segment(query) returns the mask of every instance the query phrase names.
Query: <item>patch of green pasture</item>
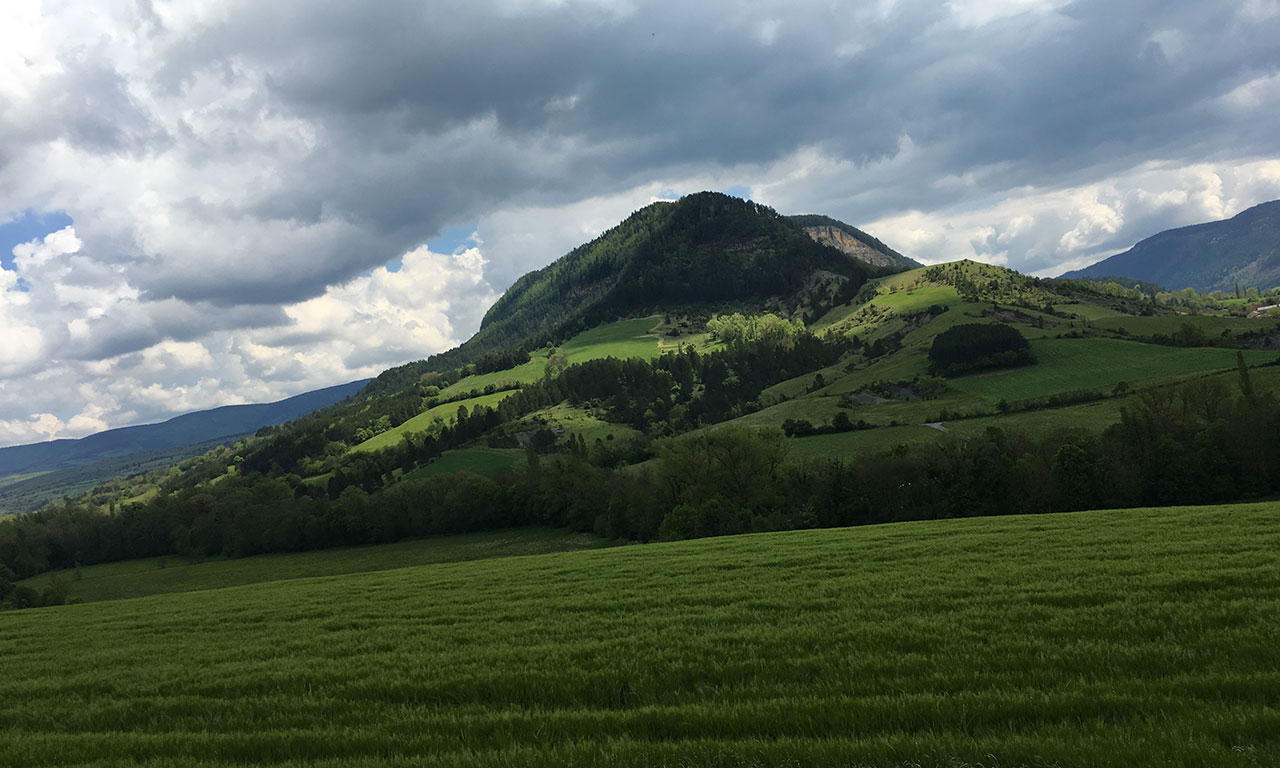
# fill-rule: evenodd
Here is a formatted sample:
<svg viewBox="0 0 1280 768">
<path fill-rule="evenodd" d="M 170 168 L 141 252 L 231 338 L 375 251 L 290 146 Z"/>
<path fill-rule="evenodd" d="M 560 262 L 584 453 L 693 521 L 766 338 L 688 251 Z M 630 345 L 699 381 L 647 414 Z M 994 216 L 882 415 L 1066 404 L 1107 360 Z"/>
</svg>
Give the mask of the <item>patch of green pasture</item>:
<svg viewBox="0 0 1280 768">
<path fill-rule="evenodd" d="M 480 448 L 469 448 L 447 452 L 427 465 L 419 468 L 404 477 L 403 481 L 410 482 L 461 471 L 465 471 L 492 478 L 511 472 L 519 463 L 523 454 L 517 450 Z"/>
<path fill-rule="evenodd" d="M 150 501 L 159 495 L 159 487 L 153 486 L 121 502 L 122 506 L 133 504 L 142 504 Z"/>
<path fill-rule="evenodd" d="M 1055 311 L 1068 314 L 1074 314 L 1091 321 L 1113 318 L 1127 318 L 1132 316 L 1114 309 L 1089 302 L 1081 302 L 1077 303 L 1067 303 L 1053 304 Z"/>
<path fill-rule="evenodd" d="M 952 306 L 963 302 L 956 289 L 948 285 L 924 285 L 916 288 L 878 295 L 872 301 L 876 304 L 891 309 L 900 314 L 923 310 L 935 305 Z"/>
<path fill-rule="evenodd" d="M 1061 408 L 1034 410 L 943 422 L 944 426 L 956 434 L 980 434 L 990 427 L 1022 432 L 1034 436 L 1045 436 L 1058 432 L 1077 429 L 1097 433 L 1120 421 L 1120 409 L 1133 402 L 1131 397 L 1113 398 Z"/>
<path fill-rule="evenodd" d="M 805 373 L 766 388 L 762 392 L 759 398 L 762 404 L 774 404 L 784 397 L 789 398 L 799 397 L 806 393 L 813 382 L 816 374 L 821 374 L 828 387 L 848 373 L 844 370 L 849 361 L 842 361 L 819 370 Z"/>
<path fill-rule="evenodd" d="M 1236 364 L 1236 350 L 1215 348 L 1175 348 L 1116 339 L 1084 338 L 1080 339 L 1035 339 L 1030 344 L 1038 362 L 1029 366 L 962 377 L 950 380 L 952 387 L 994 403 L 1002 399 L 1010 402 L 1072 391 L 1113 387 L 1121 381 L 1131 383 L 1150 382 L 1191 373 L 1229 368 Z M 1274 352 L 1244 351 L 1246 359 L 1250 364 L 1269 362 L 1277 358 Z"/>
<path fill-rule="evenodd" d="M 1233 334 L 1250 331 L 1275 331 L 1278 325 L 1274 319 L 1225 316 L 1191 315 L 1145 316 L 1123 316 L 1098 320 L 1092 323 L 1093 327 L 1111 330 L 1123 330 L 1132 335 L 1148 337 L 1158 334 L 1171 335 L 1181 330 L 1184 325 L 1191 325 L 1198 329 L 1209 339 L 1220 338 L 1225 330 Z"/>
<path fill-rule="evenodd" d="M 606 357 L 615 357 L 621 359 L 636 357 L 649 359 L 660 355 L 658 336 L 648 335 L 661 321 L 660 317 L 653 316 L 644 318 L 636 318 L 614 322 L 585 331 L 566 341 L 561 347 L 569 364 L 573 364 Z"/>
<path fill-rule="evenodd" d="M 0 478 L 0 488 L 16 483 L 44 475 L 49 473 L 53 470 L 45 470 L 26 473 L 20 473 L 8 475 Z"/>
<path fill-rule="evenodd" d="M 954 520 L 748 536 L 422 567 L 5 614 L 0 643 L 0 752 L 10 766 L 234 765 L 613 766 L 955 766 L 959 765 L 1250 768 L 1280 762 L 1280 568 L 1280 503 L 1197 508 L 1148 509 Z"/>
<path fill-rule="evenodd" d="M 529 384 L 537 381 L 545 375 L 547 349 L 532 352 L 530 361 L 508 369 L 465 377 L 440 391 L 441 397 L 451 397 L 476 390 L 482 390 L 490 384 L 500 387 Z"/>
<path fill-rule="evenodd" d="M 940 440 L 944 433 L 920 424 L 909 424 L 893 427 L 883 427 L 839 433 L 808 436 L 792 439 L 789 445 L 787 457 L 791 462 L 822 461 L 833 459 L 847 459 L 858 456 L 883 452 L 901 445 L 907 446 Z"/>
<path fill-rule="evenodd" d="M 582 408 L 572 406 L 567 403 L 562 403 L 555 406 L 537 411 L 522 421 L 522 425 L 527 423 L 529 429 L 536 428 L 537 423 L 544 422 L 548 425 L 558 425 L 564 429 L 565 436 L 580 435 L 588 445 L 598 440 L 627 439 L 640 435 L 639 431 L 629 425 L 613 423 L 597 418 Z"/>
<path fill-rule="evenodd" d="M 521 528 L 409 540 L 387 544 L 337 548 L 305 552 L 273 554 L 234 559 L 213 559 L 194 563 L 178 557 L 152 558 L 83 566 L 78 580 L 70 570 L 34 577 L 21 582 L 39 590 L 55 579 L 67 585 L 71 597 L 93 602 L 212 589 L 291 579 L 358 573 L 433 564 L 549 553 L 610 546 L 611 542 L 593 535 L 546 528 Z"/>
<path fill-rule="evenodd" d="M 611 356 L 622 359 L 636 357 L 649 359 L 680 345 L 693 345 L 700 349 L 710 349 L 709 334 L 692 334 L 669 338 L 664 335 L 666 329 L 660 315 L 618 321 L 585 331 L 566 341 L 562 346 L 569 365 Z M 466 377 L 440 391 L 446 397 L 482 389 L 488 385 L 530 384 L 544 377 L 548 349 L 544 348 L 531 353 L 531 361 L 509 369 Z"/>
<path fill-rule="evenodd" d="M 400 442 L 406 434 L 425 431 L 430 427 L 436 418 L 440 418 L 446 425 L 455 422 L 458 408 L 464 406 L 470 411 L 478 406 L 493 407 L 507 397 L 512 395 L 515 391 L 504 391 L 435 406 L 407 420 L 401 424 L 352 447 L 350 451 L 374 451 L 393 446 Z"/>
<path fill-rule="evenodd" d="M 1065 430 L 1079 429 L 1099 433 L 1120 420 L 1120 409 L 1132 401 L 1132 397 L 1115 398 L 1058 408 L 1016 412 L 942 421 L 943 431 L 924 425 L 933 422 L 943 410 L 971 413 L 978 407 L 991 407 L 975 399 L 949 395 L 932 401 L 892 402 L 875 406 L 857 406 L 849 414 L 853 421 L 864 420 L 873 424 L 887 424 L 898 420 L 899 426 L 883 426 L 871 429 L 793 439 L 789 455 L 792 460 L 815 460 L 827 458 L 845 458 L 888 450 L 897 446 L 939 441 L 947 434 L 980 435 L 990 427 L 1042 436 Z"/>
<path fill-rule="evenodd" d="M 877 382 L 887 382 L 908 381 L 928 373 L 929 363 L 927 356 L 928 346 L 913 345 L 867 363 L 860 364 L 851 372 L 819 391 L 823 395 L 837 395 L 857 391 Z"/>
<path fill-rule="evenodd" d="M 842 410 L 839 405 L 841 398 L 829 396 L 810 395 L 782 402 L 770 407 L 723 423 L 739 426 L 756 427 L 774 426 L 779 428 L 786 419 L 801 419 L 810 421 L 814 426 L 821 426 L 828 423 Z M 722 425 L 713 425 L 703 429 L 713 430 Z"/>
</svg>

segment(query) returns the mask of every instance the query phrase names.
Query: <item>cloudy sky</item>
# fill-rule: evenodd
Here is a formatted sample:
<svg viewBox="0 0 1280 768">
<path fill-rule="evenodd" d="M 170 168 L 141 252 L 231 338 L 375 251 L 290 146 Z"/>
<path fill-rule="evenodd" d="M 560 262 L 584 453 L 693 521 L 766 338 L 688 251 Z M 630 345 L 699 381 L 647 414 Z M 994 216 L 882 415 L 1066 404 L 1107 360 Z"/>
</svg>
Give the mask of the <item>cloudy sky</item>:
<svg viewBox="0 0 1280 768">
<path fill-rule="evenodd" d="M 786 213 L 822 212 L 861 227 L 922 262 L 975 258 L 1046 276 L 1090 263 L 1165 228 L 1220 218 L 1280 195 L 1280 0 L 1194 1 L 938 0 L 629 2 L 625 0 L 326 0 L 4 0 L 0 13 L 0 445 L 75 436 L 221 404 L 268 401 L 365 376 L 455 345 L 475 330 L 486 307 L 521 273 L 548 263 L 653 200 L 711 188 L 751 197 Z"/>
</svg>

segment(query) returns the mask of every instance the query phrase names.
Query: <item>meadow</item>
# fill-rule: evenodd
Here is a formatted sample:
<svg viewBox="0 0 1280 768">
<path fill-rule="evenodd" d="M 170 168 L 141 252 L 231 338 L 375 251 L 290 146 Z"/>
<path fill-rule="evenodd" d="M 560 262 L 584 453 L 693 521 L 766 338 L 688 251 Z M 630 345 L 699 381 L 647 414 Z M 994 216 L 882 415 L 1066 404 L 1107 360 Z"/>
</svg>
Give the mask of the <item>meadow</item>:
<svg viewBox="0 0 1280 768">
<path fill-rule="evenodd" d="M 1217 348 L 1188 348 L 1168 347 L 1114 339 L 1086 338 L 1082 339 L 1034 339 L 1031 343 L 1037 362 L 1030 366 L 975 375 L 951 380 L 951 387 L 994 403 L 1002 399 L 1011 402 L 1061 393 L 1090 389 L 1110 389 L 1123 382 L 1133 385 L 1192 373 L 1233 368 L 1237 363 L 1237 350 Z M 1278 353 L 1247 350 L 1243 353 L 1248 364 L 1255 365 L 1275 361 Z"/>
<path fill-rule="evenodd" d="M 459 450 L 448 451 L 427 465 L 419 468 L 404 477 L 405 482 L 461 471 L 472 472 L 486 477 L 495 478 L 513 471 L 523 458 L 523 451 L 511 449 L 468 448 Z"/>
<path fill-rule="evenodd" d="M 232 559 L 218 558 L 194 562 L 180 557 L 150 558 L 82 566 L 78 579 L 72 571 L 60 571 L 34 577 L 21 583 L 40 590 L 55 579 L 66 585 L 69 597 L 91 602 L 212 589 L 281 580 L 376 571 L 422 565 L 577 550 L 602 547 L 612 543 L 592 535 L 545 528 L 520 528 L 407 540 L 388 544 L 336 548 L 303 552 L 262 555 Z"/>
<path fill-rule="evenodd" d="M 566 341 L 561 348 L 569 365 L 606 357 L 629 358 L 633 357 L 652 358 L 661 354 L 664 349 L 693 344 L 703 351 L 715 348 L 708 340 L 708 334 L 685 335 L 674 339 L 661 339 L 658 333 L 664 326 L 659 315 L 618 321 L 585 331 Z M 438 418 L 447 423 L 453 423 L 459 405 L 471 410 L 480 405 L 492 407 L 510 395 L 509 390 L 467 399 L 438 405 L 353 447 L 352 451 L 373 451 L 392 446 L 402 440 L 405 434 L 424 431 Z M 447 397 L 470 392 L 490 384 L 528 384 L 543 378 L 548 350 L 534 352 L 531 361 L 507 370 L 465 377 L 440 392 Z"/>
<path fill-rule="evenodd" d="M 513 391 L 503 391 L 457 401 L 440 404 L 418 414 L 400 424 L 354 446 L 351 451 L 374 451 L 392 446 L 400 442 L 406 434 L 427 431 L 435 420 L 439 419 L 447 425 L 455 421 L 459 407 L 465 407 L 469 412 L 480 406 L 492 408 L 511 395 Z"/>
<path fill-rule="evenodd" d="M 1266 766 L 1280 762 L 1280 568 L 1280 503 L 1204 508 L 1166 508 L 942 521 L 758 535 L 448 564 L 18 612 L 0 616 L 0 752 L 7 766 L 264 765 L 519 766 Z"/>
</svg>

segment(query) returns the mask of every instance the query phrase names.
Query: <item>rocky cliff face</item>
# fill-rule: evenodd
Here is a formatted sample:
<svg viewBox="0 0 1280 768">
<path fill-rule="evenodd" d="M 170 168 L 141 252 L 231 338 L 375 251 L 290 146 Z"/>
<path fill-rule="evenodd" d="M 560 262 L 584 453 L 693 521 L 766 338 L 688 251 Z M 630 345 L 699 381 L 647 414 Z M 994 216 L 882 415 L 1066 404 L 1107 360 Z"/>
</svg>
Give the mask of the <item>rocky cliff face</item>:
<svg viewBox="0 0 1280 768">
<path fill-rule="evenodd" d="M 883 253 L 865 244 L 838 227 L 827 225 L 801 227 L 804 231 L 817 242 L 834 247 L 850 256 L 872 265 L 880 267 L 899 267 L 904 266 L 901 261 L 888 254 Z"/>
</svg>

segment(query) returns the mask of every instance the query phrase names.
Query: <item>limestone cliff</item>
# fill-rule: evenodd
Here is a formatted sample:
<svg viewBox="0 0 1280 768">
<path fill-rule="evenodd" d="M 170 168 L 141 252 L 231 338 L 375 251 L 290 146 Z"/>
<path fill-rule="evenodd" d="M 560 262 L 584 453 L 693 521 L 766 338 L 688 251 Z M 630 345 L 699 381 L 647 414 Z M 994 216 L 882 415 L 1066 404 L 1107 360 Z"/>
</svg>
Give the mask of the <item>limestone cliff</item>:
<svg viewBox="0 0 1280 768">
<path fill-rule="evenodd" d="M 906 270 L 922 266 L 917 262 L 904 256 L 875 238 L 851 226 L 825 216 L 805 215 L 789 217 L 796 225 L 817 242 L 831 246 L 854 258 L 877 267 L 887 267 Z"/>
</svg>

